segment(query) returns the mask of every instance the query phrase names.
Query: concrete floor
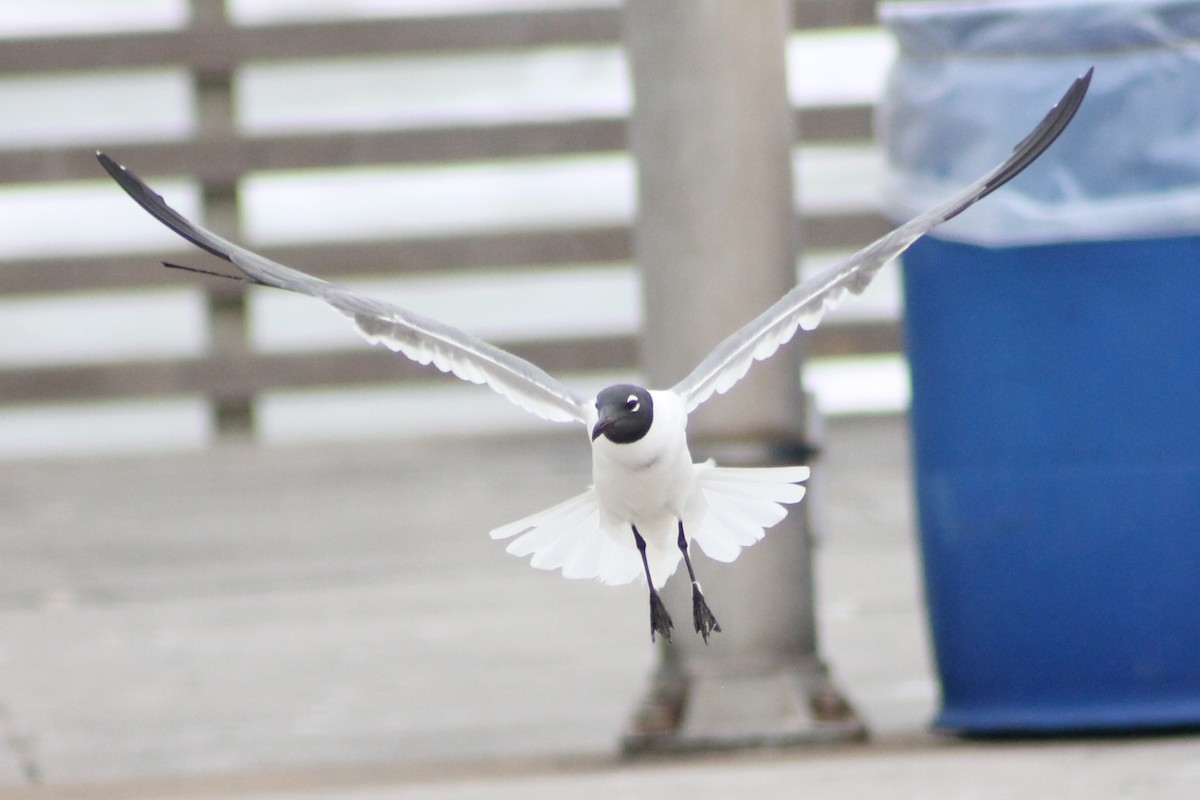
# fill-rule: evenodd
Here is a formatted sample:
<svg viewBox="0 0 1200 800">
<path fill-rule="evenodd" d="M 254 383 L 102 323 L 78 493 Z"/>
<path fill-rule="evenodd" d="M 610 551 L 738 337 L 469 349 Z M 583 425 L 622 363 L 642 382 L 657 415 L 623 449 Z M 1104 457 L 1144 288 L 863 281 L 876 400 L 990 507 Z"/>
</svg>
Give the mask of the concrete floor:
<svg viewBox="0 0 1200 800">
<path fill-rule="evenodd" d="M 576 493 L 589 480 L 586 442 L 555 437 L 468 443 L 273 448 L 231 447 L 171 456 L 0 465 L 0 798 L 233 797 L 352 799 L 387 797 L 785 797 L 1094 798 L 1186 796 L 1200 777 L 1200 739 L 1186 736 L 1088 740 L 972 742 L 927 732 L 936 703 L 914 546 L 904 422 L 896 418 L 859 418 L 831 423 L 811 497 L 818 530 L 817 588 L 822 656 L 873 734 L 867 743 L 628 762 L 618 758 L 618 742 L 656 660 L 645 629 L 645 589 L 569 581 L 528 568 L 487 538 L 486 530 Z"/>
</svg>

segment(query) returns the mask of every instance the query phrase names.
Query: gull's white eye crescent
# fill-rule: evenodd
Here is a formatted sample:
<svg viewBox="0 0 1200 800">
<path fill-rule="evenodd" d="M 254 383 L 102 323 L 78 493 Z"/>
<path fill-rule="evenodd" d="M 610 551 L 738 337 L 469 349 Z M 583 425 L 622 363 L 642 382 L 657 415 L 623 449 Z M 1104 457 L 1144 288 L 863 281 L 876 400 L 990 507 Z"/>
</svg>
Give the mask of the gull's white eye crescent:
<svg viewBox="0 0 1200 800">
<path fill-rule="evenodd" d="M 625 405 L 626 410 L 632 413 L 636 413 L 640 407 L 640 402 L 637 395 L 630 394 L 627 399 Z"/>
</svg>

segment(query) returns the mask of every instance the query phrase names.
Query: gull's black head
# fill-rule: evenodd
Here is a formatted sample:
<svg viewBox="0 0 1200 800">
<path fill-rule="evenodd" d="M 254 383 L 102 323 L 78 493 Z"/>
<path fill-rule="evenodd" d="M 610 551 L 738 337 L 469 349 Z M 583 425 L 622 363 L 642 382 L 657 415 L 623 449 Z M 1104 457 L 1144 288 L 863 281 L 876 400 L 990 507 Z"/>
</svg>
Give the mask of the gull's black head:
<svg viewBox="0 0 1200 800">
<path fill-rule="evenodd" d="M 598 413 L 598 421 L 592 431 L 592 441 L 603 435 L 611 441 L 618 444 L 626 444 L 638 441 L 647 434 L 653 419 L 653 403 L 649 391 L 641 387 L 629 384 L 618 384 L 604 389 L 597 395 L 596 406 Z"/>
</svg>

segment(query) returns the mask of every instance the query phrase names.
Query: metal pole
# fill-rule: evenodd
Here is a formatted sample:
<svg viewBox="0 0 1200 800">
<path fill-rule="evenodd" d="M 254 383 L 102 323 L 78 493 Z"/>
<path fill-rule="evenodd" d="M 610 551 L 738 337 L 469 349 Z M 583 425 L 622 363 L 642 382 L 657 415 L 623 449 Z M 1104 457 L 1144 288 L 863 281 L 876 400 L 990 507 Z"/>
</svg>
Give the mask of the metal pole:
<svg viewBox="0 0 1200 800">
<path fill-rule="evenodd" d="M 638 218 L 633 242 L 644 285 L 643 363 L 650 386 L 672 386 L 724 337 L 755 316 L 794 285 L 798 237 L 792 185 L 793 114 L 787 96 L 784 45 L 790 26 L 787 0 L 738 3 L 725 0 L 628 0 L 625 5 L 625 43 L 636 101 L 629 134 L 639 176 Z M 731 565 L 695 557 L 698 577 L 722 628 L 707 645 L 685 625 L 677 627 L 673 643 L 662 647 L 653 683 L 624 743 L 627 752 L 809 742 L 860 736 L 863 728 L 830 681 L 817 653 L 813 603 L 811 549 L 804 503 Z M 713 455 L 724 465 L 793 463 L 804 454 L 804 404 L 799 382 L 800 348 L 793 344 L 753 370 L 729 395 L 710 400 L 689 419 L 689 438 L 697 458 Z M 676 578 L 668 584 L 664 598 L 673 609 L 690 609 L 688 581 Z"/>
</svg>

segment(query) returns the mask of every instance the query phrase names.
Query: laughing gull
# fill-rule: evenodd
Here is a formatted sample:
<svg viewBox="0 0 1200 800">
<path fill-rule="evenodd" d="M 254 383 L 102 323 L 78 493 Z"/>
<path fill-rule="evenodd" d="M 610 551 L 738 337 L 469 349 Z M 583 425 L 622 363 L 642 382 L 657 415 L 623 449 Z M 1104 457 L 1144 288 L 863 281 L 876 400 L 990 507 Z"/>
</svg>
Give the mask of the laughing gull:
<svg viewBox="0 0 1200 800">
<path fill-rule="evenodd" d="M 691 373 L 671 388 L 653 390 L 629 383 L 607 387 L 591 398 L 581 395 L 536 366 L 456 328 L 287 267 L 238 246 L 185 219 L 136 176 L 103 153 L 96 153 L 105 170 L 138 204 L 178 235 L 237 267 L 239 280 L 313 296 L 350 318 L 369 343 L 381 343 L 420 364 L 429 364 L 469 382 L 485 384 L 528 412 L 551 421 L 582 423 L 590 436 L 594 484 L 585 492 L 556 506 L 491 531 L 492 539 L 515 538 L 506 549 L 540 569 L 560 569 L 567 578 L 596 578 L 608 584 L 625 584 L 644 576 L 649 590 L 651 638 L 660 633 L 669 642 L 673 623 L 658 591 L 683 560 L 691 580 L 694 629 L 705 638 L 720 628 L 703 595 L 689 556 L 689 541 L 695 541 L 713 560 L 729 562 L 787 515 L 784 506 L 802 500 L 808 467 L 720 468 L 711 461 L 694 463 L 687 446 L 687 415 L 714 394 L 726 392 L 745 375 L 754 361 L 767 359 L 799 329 L 815 329 L 825 312 L 847 293 L 860 294 L 878 271 L 925 233 L 951 219 L 1016 176 L 1049 146 L 1069 124 L 1085 96 L 1092 70 L 1076 80 L 1058 103 L 1004 162 L 952 198 L 907 223 L 837 265 L 792 289 L 764 312 L 720 343 Z"/>
</svg>

